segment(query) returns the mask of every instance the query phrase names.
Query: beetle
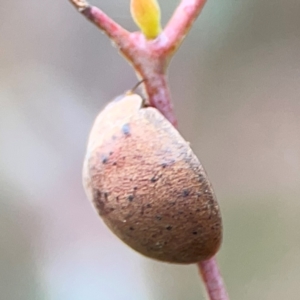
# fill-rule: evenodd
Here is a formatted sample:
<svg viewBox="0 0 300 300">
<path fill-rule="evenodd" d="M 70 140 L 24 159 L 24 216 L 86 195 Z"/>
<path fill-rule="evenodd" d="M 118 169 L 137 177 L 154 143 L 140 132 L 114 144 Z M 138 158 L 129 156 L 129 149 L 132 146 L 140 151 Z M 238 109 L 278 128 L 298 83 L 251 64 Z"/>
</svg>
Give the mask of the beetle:
<svg viewBox="0 0 300 300">
<path fill-rule="evenodd" d="M 111 101 L 98 115 L 90 133 L 83 169 L 83 183 L 87 196 L 106 225 L 124 242 L 132 248 L 145 256 L 158 260 L 171 263 L 188 264 L 205 260 L 213 256 L 219 249 L 222 239 L 222 221 L 219 206 L 212 187 L 200 162 L 192 150 L 189 144 L 163 115 L 155 108 L 145 106 L 143 99 L 131 90 Z"/>
</svg>

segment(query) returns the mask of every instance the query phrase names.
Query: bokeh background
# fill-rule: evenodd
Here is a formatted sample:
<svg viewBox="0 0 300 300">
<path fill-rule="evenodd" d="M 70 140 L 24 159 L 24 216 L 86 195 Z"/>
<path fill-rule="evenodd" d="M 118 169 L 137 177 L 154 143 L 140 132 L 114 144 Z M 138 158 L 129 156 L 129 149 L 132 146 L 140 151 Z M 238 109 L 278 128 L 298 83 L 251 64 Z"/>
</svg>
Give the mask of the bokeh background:
<svg viewBox="0 0 300 300">
<path fill-rule="evenodd" d="M 188 300 L 205 299 L 203 288 L 198 276 L 196 266 L 177 266 L 154 262 L 135 253 L 111 234 L 98 218 L 86 198 L 81 183 L 81 169 L 88 134 L 94 119 L 101 108 L 112 98 L 133 86 L 137 81 L 133 71 L 101 32 L 77 13 L 68 1 L 0 0 L 0 300 Z M 299 299 L 300 289 L 300 117 L 300 0 L 227 0 L 209 0 L 197 22 L 172 62 L 169 73 L 170 84 L 181 131 L 199 156 L 211 179 L 221 206 L 224 222 L 224 242 L 217 258 L 232 299 Z M 92 1 L 129 30 L 137 30 L 129 14 L 129 1 L 94 1 Z M 161 4 L 164 23 L 168 20 L 178 1 L 164 0 Z"/>
</svg>

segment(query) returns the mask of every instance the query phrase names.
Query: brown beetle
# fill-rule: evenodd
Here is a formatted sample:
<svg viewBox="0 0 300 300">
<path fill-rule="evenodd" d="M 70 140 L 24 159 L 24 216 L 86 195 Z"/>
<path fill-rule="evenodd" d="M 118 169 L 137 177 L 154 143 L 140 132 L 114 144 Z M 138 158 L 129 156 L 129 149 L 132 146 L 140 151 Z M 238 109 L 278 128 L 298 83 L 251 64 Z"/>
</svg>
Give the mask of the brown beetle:
<svg viewBox="0 0 300 300">
<path fill-rule="evenodd" d="M 189 145 L 178 132 L 159 111 L 151 107 L 144 107 L 142 98 L 138 95 L 128 92 L 108 104 L 98 116 L 91 131 L 84 164 L 83 179 L 86 192 L 99 214 L 106 224 L 121 240 L 134 249 L 144 255 L 165 262 L 190 264 L 210 258 L 218 251 L 222 238 L 222 223 L 219 207 L 206 174 L 201 164 L 192 151 Z"/>
</svg>

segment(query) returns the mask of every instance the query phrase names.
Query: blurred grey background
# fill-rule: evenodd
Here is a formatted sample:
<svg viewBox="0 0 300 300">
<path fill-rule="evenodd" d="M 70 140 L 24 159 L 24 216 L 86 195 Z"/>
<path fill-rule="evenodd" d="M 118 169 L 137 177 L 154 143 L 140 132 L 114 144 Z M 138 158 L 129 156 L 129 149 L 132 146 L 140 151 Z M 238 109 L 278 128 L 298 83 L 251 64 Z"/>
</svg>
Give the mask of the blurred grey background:
<svg viewBox="0 0 300 300">
<path fill-rule="evenodd" d="M 154 262 L 135 253 L 111 234 L 97 217 L 85 196 L 81 183 L 81 172 L 87 137 L 94 119 L 101 108 L 111 99 L 134 85 L 137 81 L 132 69 L 111 45 L 107 37 L 75 11 L 68 1 L 0 0 L 0 299 L 7 300 L 184 300 L 205 299 L 203 287 L 199 279 L 196 266 L 176 266 Z M 221 206 L 224 222 L 224 243 L 218 255 L 220 267 L 232 299 L 299 299 L 300 287 L 300 217 L 300 0 L 227 0 L 208 0 L 203 12 L 172 62 L 169 72 L 170 83 L 181 132 L 189 141 L 205 167 L 212 182 Z M 129 1 L 97 1 L 92 1 L 129 30 L 136 30 L 129 13 Z M 178 1 L 165 0 L 161 2 L 164 23 L 168 20 Z"/>
</svg>

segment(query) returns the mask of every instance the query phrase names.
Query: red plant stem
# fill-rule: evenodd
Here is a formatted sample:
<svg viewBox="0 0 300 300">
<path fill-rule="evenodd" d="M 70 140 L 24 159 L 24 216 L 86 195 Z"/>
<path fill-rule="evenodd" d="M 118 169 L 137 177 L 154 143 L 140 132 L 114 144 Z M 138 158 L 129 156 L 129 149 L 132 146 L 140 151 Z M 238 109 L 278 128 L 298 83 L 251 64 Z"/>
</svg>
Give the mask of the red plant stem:
<svg viewBox="0 0 300 300">
<path fill-rule="evenodd" d="M 182 0 L 168 24 L 161 34 L 154 40 L 146 40 L 142 33 L 130 33 L 106 15 L 103 11 L 96 7 L 90 5 L 84 0 L 70 0 L 73 5 L 94 24 L 107 34 L 110 39 L 114 42 L 119 50 L 128 60 L 133 66 L 138 76 L 145 80 L 144 87 L 150 105 L 157 108 L 175 127 L 177 123 L 171 100 L 170 93 L 167 85 L 166 72 L 167 66 L 172 56 L 179 47 L 204 5 L 207 0 Z"/>
<path fill-rule="evenodd" d="M 143 85 L 147 95 L 147 99 L 150 105 L 157 108 L 175 127 L 177 122 L 173 108 L 166 77 L 166 71 L 169 54 L 165 52 L 165 54 L 162 53 L 162 45 L 164 45 L 164 40 L 158 37 L 156 40 L 147 40 L 141 32 L 130 33 L 105 14 L 103 11 L 96 7 L 89 5 L 85 0 L 70 0 L 73 5 L 86 17 L 106 34 L 116 45 L 119 50 L 134 68 L 138 76 L 145 81 Z"/>
<path fill-rule="evenodd" d="M 115 44 L 119 47 L 123 47 L 123 46 L 128 40 L 128 36 L 130 33 L 110 18 L 104 13 L 99 9 L 96 7 L 90 6 L 81 12 L 88 18 L 88 19 L 98 26 L 101 30 L 105 32 L 110 39 L 115 42 Z"/>
<path fill-rule="evenodd" d="M 177 127 L 177 120 L 173 112 L 173 106 L 171 101 L 163 101 L 166 99 L 171 99 L 170 91 L 168 85 L 167 78 L 165 74 L 154 73 L 152 74 L 145 74 L 144 77 L 142 72 L 140 78 L 146 78 L 149 83 L 145 82 L 144 87 L 149 98 L 149 102 L 150 106 L 156 107 L 159 111 L 163 113 L 166 118 L 173 124 L 173 126 Z"/>
<path fill-rule="evenodd" d="M 162 43 L 160 37 L 154 40 L 147 40 L 144 35 L 139 32 L 135 32 L 130 34 L 128 43 L 124 48 L 120 49 L 121 52 L 133 66 L 138 77 L 145 80 L 143 84 L 145 94 L 149 105 L 155 107 L 175 126 L 177 126 L 177 121 L 174 112 L 166 74 L 166 71 L 168 63 L 168 57 L 161 54 L 161 47 Z"/>
<path fill-rule="evenodd" d="M 167 79 L 166 72 L 169 61 L 180 45 L 205 4 L 207 0 L 182 0 L 173 15 L 171 19 L 161 34 L 155 40 L 147 40 L 142 33 L 138 32 L 130 33 L 105 14 L 98 8 L 90 5 L 84 0 L 69 0 L 77 9 L 80 12 L 99 28 L 114 42 L 121 53 L 129 62 L 135 70 L 138 77 L 144 80 L 143 84 L 149 105 L 155 107 L 177 128 L 177 121 L 174 113 L 169 89 Z M 197 264 L 208 294 L 210 300 L 228 300 L 226 289 L 219 271 L 215 257 Z"/>
<path fill-rule="evenodd" d="M 128 36 L 130 33 L 117 23 L 108 16 L 101 10 L 97 7 L 91 6 L 84 0 L 69 0 L 77 9 L 81 13 L 88 19 L 104 32 L 117 46 L 122 47 L 128 40 Z"/>
<path fill-rule="evenodd" d="M 225 286 L 219 270 L 216 259 L 217 258 L 213 257 L 208 260 L 204 261 L 198 263 L 199 271 L 202 277 L 208 295 L 210 300 L 229 300 L 228 294 L 227 294 Z"/>
<path fill-rule="evenodd" d="M 166 37 L 165 51 L 173 54 L 179 47 L 185 37 L 191 28 L 194 22 L 198 16 L 207 0 L 182 0 L 180 4 L 179 4 L 170 20 L 163 31 L 163 33 Z"/>
</svg>

